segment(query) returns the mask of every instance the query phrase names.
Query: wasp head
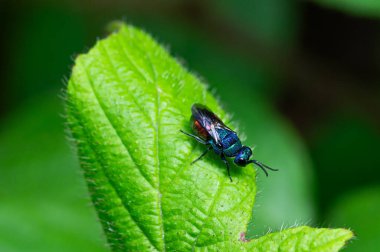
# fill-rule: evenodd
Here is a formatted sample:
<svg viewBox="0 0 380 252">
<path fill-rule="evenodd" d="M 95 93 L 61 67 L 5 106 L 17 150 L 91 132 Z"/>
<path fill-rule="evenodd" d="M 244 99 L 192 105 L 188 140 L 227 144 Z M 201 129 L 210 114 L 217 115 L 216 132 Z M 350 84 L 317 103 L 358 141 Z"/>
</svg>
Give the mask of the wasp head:
<svg viewBox="0 0 380 252">
<path fill-rule="evenodd" d="M 234 160 L 235 164 L 236 164 L 243 167 L 250 163 L 249 160 L 252 154 L 252 152 L 251 148 L 247 147 L 248 146 L 243 146 L 239 151 Z"/>
</svg>

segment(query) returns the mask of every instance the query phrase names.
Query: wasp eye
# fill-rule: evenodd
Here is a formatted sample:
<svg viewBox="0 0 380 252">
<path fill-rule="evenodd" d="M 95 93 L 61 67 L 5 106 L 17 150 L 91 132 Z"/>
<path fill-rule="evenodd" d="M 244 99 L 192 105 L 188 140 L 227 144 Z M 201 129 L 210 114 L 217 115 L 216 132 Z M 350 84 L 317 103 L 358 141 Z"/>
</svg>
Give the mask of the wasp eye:
<svg viewBox="0 0 380 252">
<path fill-rule="evenodd" d="M 239 156 L 236 157 L 234 161 L 236 165 L 237 164 L 239 166 L 245 166 L 247 164 L 247 160 L 243 157 L 239 155 Z"/>
<path fill-rule="evenodd" d="M 242 159 L 238 159 L 238 164 L 240 165 L 244 165 L 246 163 L 244 159 L 240 158 Z"/>
</svg>

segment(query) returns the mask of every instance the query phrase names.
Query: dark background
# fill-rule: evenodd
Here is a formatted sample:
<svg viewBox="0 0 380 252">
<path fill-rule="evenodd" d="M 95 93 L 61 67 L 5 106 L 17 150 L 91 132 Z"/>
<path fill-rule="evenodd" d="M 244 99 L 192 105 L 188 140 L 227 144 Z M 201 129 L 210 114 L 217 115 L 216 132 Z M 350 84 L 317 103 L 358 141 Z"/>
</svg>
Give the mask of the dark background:
<svg viewBox="0 0 380 252">
<path fill-rule="evenodd" d="M 63 100 L 59 98 L 76 55 L 87 51 L 97 40 L 106 36 L 109 21 L 122 20 L 148 31 L 189 69 L 201 76 L 218 95 L 228 111 L 234 113 L 252 145 L 258 143 L 258 156 L 280 168 L 282 179 L 259 181 L 263 188 L 258 197 L 258 217 L 251 225 L 252 235 L 262 234 L 270 227 L 277 231 L 282 225 L 305 224 L 328 227 L 347 227 L 353 229 L 358 239 L 348 246 L 347 251 L 379 251 L 380 245 L 380 87 L 380 5 L 373 1 L 331 1 L 330 5 L 309 1 L 258 0 L 250 1 L 183 1 L 179 0 L 139 1 L 33 1 L 0 1 L 0 251 L 104 251 L 105 240 L 90 204 L 77 162 L 65 138 Z M 282 182 L 286 188 L 294 188 L 280 198 L 275 190 Z M 291 168 L 292 160 L 298 164 L 294 172 L 286 172 L 287 162 Z M 261 129 L 268 125 L 274 131 Z"/>
</svg>

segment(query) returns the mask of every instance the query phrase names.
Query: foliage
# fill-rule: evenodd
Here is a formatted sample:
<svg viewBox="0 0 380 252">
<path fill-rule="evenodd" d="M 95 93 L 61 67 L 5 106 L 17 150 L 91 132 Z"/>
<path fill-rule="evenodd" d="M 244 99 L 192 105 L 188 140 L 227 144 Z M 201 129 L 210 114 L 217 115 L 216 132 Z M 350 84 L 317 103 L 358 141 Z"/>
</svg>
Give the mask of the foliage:
<svg viewBox="0 0 380 252">
<path fill-rule="evenodd" d="M 150 37 L 137 29 L 118 23 L 118 31 L 96 45 L 89 53 L 78 57 L 68 86 L 68 117 L 71 130 L 76 142 L 81 163 L 91 195 L 111 247 L 116 251 L 133 250 L 146 251 L 226 249 L 230 251 L 252 250 L 257 251 L 277 251 L 282 245 L 287 249 L 302 250 L 337 251 L 353 234 L 346 230 L 315 229 L 307 227 L 301 227 L 267 235 L 248 243 L 239 240 L 241 233 L 245 232 L 250 218 L 256 192 L 255 173 L 254 169 L 232 169 L 233 184 L 228 181 L 225 168 L 216 157 L 210 156 L 192 166 L 189 162 L 200 154 L 201 147 L 188 138 L 179 134 L 179 129 L 189 130 L 188 121 L 191 105 L 196 102 L 206 104 L 228 122 L 228 118 L 217 102 L 198 79 L 184 69 L 161 47 Z"/>
<path fill-rule="evenodd" d="M 254 209 L 254 220 L 249 224 L 247 236 L 262 235 L 270 230 L 279 230 L 284 226 L 291 226 L 297 223 L 309 223 L 316 218 L 314 200 L 312 189 L 314 185 L 314 175 L 308 153 L 300 138 L 286 120 L 279 116 L 269 102 L 267 97 L 262 93 L 269 93 L 270 88 L 274 82 L 272 75 L 261 68 L 259 64 L 244 61 L 237 55 L 231 55 L 207 42 L 197 32 L 191 33 L 182 29 L 160 24 L 150 25 L 149 29 L 154 31 L 155 36 L 161 38 L 165 41 L 174 41 L 171 47 L 173 52 L 186 59 L 186 64 L 209 82 L 211 87 L 217 89 L 217 94 L 223 102 L 223 106 L 233 113 L 233 122 L 238 122 L 241 129 L 240 136 L 248 135 L 244 142 L 247 146 L 256 146 L 254 153 L 255 158 L 283 171 L 275 174 L 268 179 L 260 175 L 257 181 L 259 190 Z"/>
<path fill-rule="evenodd" d="M 361 16 L 374 17 L 379 18 L 380 16 L 380 2 L 377 0 L 317 0 L 315 1 L 323 5 L 343 11 L 347 13 Z"/>
<path fill-rule="evenodd" d="M 59 251 L 92 251 L 96 252 L 105 251 L 104 241 L 99 234 L 101 230 L 100 225 L 95 222 L 95 211 L 89 208 L 89 203 L 84 196 L 86 191 L 84 183 L 79 183 L 77 165 L 63 133 L 63 120 L 57 112 L 62 110 L 58 97 L 54 99 L 41 96 L 24 104 L 1 124 L 0 143 L 0 165 L 1 169 L 0 184 L 0 195 L 1 199 L 0 210 L 0 251 L 38 251 L 42 252 Z M 50 97 L 55 97 L 55 94 L 48 93 Z"/>
<path fill-rule="evenodd" d="M 372 252 L 377 252 L 380 246 L 380 241 L 377 239 L 380 235 L 380 220 L 376 218 L 380 210 L 380 188 L 376 186 L 374 187 L 368 187 L 348 194 L 340 199 L 332 206 L 328 219 L 331 224 L 335 226 L 348 226 L 354 230 L 355 234 L 358 238 L 357 240 L 348 246 L 347 251 L 357 252 L 361 251 Z"/>
</svg>

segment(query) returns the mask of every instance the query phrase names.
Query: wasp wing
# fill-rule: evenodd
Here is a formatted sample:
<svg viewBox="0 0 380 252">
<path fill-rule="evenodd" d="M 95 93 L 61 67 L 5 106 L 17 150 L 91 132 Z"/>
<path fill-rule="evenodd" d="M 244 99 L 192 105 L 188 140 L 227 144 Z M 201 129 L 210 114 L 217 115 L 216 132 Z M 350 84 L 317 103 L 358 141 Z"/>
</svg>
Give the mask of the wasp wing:
<svg viewBox="0 0 380 252">
<path fill-rule="evenodd" d="M 221 144 L 221 140 L 218 132 L 217 129 L 222 129 L 227 130 L 232 132 L 232 130 L 225 125 L 221 119 L 210 110 L 210 109 L 203 105 L 199 104 L 194 104 L 191 109 L 193 118 L 198 121 L 201 125 L 208 133 L 211 137 L 216 143 L 217 144 Z"/>
</svg>

